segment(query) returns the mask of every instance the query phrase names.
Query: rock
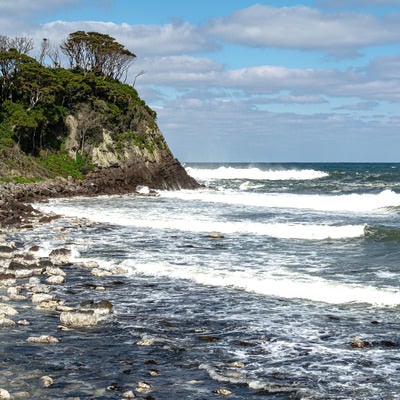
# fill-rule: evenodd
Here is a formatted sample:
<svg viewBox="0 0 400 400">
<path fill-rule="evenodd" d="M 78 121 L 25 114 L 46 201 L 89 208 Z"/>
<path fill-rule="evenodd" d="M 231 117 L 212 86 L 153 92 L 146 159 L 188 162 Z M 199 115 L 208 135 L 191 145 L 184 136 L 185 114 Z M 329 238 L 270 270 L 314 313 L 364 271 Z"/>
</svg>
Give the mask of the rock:
<svg viewBox="0 0 400 400">
<path fill-rule="evenodd" d="M 151 390 L 151 386 L 150 384 L 146 382 L 141 381 L 139 382 L 138 383 L 136 389 L 137 392 L 142 393 L 146 393 L 150 391 Z"/>
<path fill-rule="evenodd" d="M 123 398 L 126 399 L 131 399 L 135 398 L 135 394 L 130 390 L 131 391 L 124 392 L 122 395 Z"/>
<path fill-rule="evenodd" d="M 57 285 L 63 284 L 65 281 L 65 280 L 64 276 L 58 275 L 52 275 L 46 279 L 46 281 L 48 284 Z"/>
<path fill-rule="evenodd" d="M 40 247 L 36 245 L 33 246 L 28 249 L 30 252 L 38 252 L 40 249 Z"/>
<path fill-rule="evenodd" d="M 226 237 L 222 234 L 218 233 L 210 233 L 212 234 L 208 234 L 207 237 L 209 238 L 218 239 Z"/>
<path fill-rule="evenodd" d="M 61 268 L 54 266 L 47 266 L 45 270 L 44 274 L 51 276 L 53 275 L 56 276 L 66 276 L 66 274 Z"/>
<path fill-rule="evenodd" d="M 26 320 L 21 320 L 17 321 L 17 324 L 21 326 L 26 326 L 30 325 L 30 322 Z"/>
<path fill-rule="evenodd" d="M 213 392 L 219 395 L 226 396 L 228 396 L 232 394 L 232 392 L 226 389 L 221 388 L 216 390 Z"/>
<path fill-rule="evenodd" d="M 229 366 L 233 368 L 242 368 L 246 365 L 242 362 L 232 362 L 228 364 L 230 365 Z"/>
<path fill-rule="evenodd" d="M 92 275 L 99 277 L 107 277 L 112 275 L 112 272 L 103 269 L 97 268 L 93 268 L 91 271 Z"/>
<path fill-rule="evenodd" d="M 0 328 L 10 327 L 15 326 L 15 322 L 12 320 L 4 317 L 0 317 Z"/>
<path fill-rule="evenodd" d="M 67 264 L 70 262 L 71 252 L 69 249 L 63 248 L 59 248 L 61 249 L 55 249 L 50 252 L 49 256 L 52 262 L 57 265 Z"/>
<path fill-rule="evenodd" d="M 7 273 L 0 273 L 0 286 L 5 287 L 7 287 L 12 286 L 16 284 L 16 281 L 15 274 Z"/>
<path fill-rule="evenodd" d="M 11 400 L 12 398 L 10 394 L 7 390 L 0 388 L 0 399 L 3 400 Z"/>
<path fill-rule="evenodd" d="M 350 346 L 354 348 L 366 348 L 371 346 L 371 345 L 368 341 L 364 341 L 358 338 L 353 338 L 350 343 Z"/>
<path fill-rule="evenodd" d="M 45 302 L 53 301 L 54 300 L 54 296 L 50 294 L 42 293 L 37 293 L 32 295 L 32 303 L 35 304 L 39 304 Z"/>
<path fill-rule="evenodd" d="M 26 298 L 27 297 L 19 294 L 20 290 L 20 288 L 18 287 L 12 286 L 7 289 L 7 294 L 11 300 L 19 301 L 21 300 L 25 300 Z"/>
<path fill-rule="evenodd" d="M 60 316 L 60 320 L 61 324 L 76 327 L 83 327 L 96 326 L 99 321 L 99 316 L 92 310 L 75 310 L 71 311 L 65 311 L 61 312 Z"/>
<path fill-rule="evenodd" d="M 100 265 L 96 262 L 92 261 L 87 261 L 89 262 L 75 263 L 74 266 L 81 268 L 85 268 L 89 269 L 98 268 L 99 266 Z"/>
<path fill-rule="evenodd" d="M 44 387 L 49 387 L 53 385 L 54 384 L 54 380 L 49 376 L 42 376 L 40 379 L 41 383 L 43 386 Z"/>
<path fill-rule="evenodd" d="M 120 275 L 127 274 L 129 271 L 125 268 L 118 266 L 116 267 L 115 267 L 111 269 L 111 273 L 114 275 Z"/>
<path fill-rule="evenodd" d="M 56 338 L 52 336 L 46 335 L 43 335 L 39 336 L 32 336 L 27 339 L 27 342 L 31 343 L 50 344 L 55 344 L 59 342 L 60 341 Z"/>
<path fill-rule="evenodd" d="M 18 311 L 13 307 L 9 305 L 4 303 L 0 303 L 0 315 L 7 316 L 13 316 L 18 314 Z"/>
<path fill-rule="evenodd" d="M 36 309 L 44 311 L 52 311 L 58 309 L 61 304 L 62 306 L 62 301 L 60 300 L 50 300 L 48 301 L 44 301 L 36 305 Z"/>
<path fill-rule="evenodd" d="M 156 341 L 154 338 L 150 338 L 148 339 L 144 339 L 137 342 L 136 344 L 140 346 L 149 346 L 153 345 Z"/>
</svg>

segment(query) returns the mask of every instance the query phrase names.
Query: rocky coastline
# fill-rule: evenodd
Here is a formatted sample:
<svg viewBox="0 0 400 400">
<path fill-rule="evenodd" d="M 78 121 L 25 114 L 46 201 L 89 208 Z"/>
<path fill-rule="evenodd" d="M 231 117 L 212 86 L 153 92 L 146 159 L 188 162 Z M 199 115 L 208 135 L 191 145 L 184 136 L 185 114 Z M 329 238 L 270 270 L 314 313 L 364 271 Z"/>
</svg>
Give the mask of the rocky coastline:
<svg viewBox="0 0 400 400">
<path fill-rule="evenodd" d="M 44 215 L 30 204 L 51 198 L 123 194 L 155 196 L 156 192 L 152 189 L 143 190 L 143 186 L 133 186 L 133 180 L 125 180 L 120 176 L 113 181 L 109 170 L 104 174 L 98 174 L 82 181 L 62 178 L 27 184 L 7 183 L 0 183 L 0 336 L 5 347 L 12 347 L 13 336 L 19 334 L 19 343 L 24 342 L 28 345 L 41 347 L 61 346 L 59 334 L 67 335 L 75 329 L 84 329 L 95 327 L 113 316 L 113 305 L 100 293 L 106 293 L 107 287 L 101 284 L 87 284 L 84 289 L 97 294 L 75 304 L 66 305 L 64 300 L 56 295 L 68 280 L 68 271 L 100 280 L 111 276 L 124 274 L 123 270 L 104 270 L 94 263 L 82 264 L 74 263 L 71 259 L 71 245 L 67 243 L 45 255 L 39 246 L 33 246 L 14 239 L 22 232 L 32 232 L 47 225 L 49 230 L 55 229 L 53 223 L 62 217 L 55 215 Z M 35 371 L 33 380 L 28 380 L 24 377 L 13 376 L 13 379 L 4 379 L 8 373 L 0 377 L 0 399 L 31 399 L 54 398 L 45 391 L 55 385 L 54 377 L 45 372 Z M 136 393 L 147 392 L 151 389 L 142 382 L 137 382 L 135 386 L 118 393 L 119 398 L 134 398 Z M 183 187 L 196 187 L 197 183 L 184 172 L 168 188 Z M 76 230 L 91 225 L 88 221 L 68 221 Z M 40 319 L 50 316 L 58 322 L 50 330 Z M 13 364 L 9 365 L 7 355 L 0 363 L 2 371 L 13 371 Z M 165 188 L 169 178 L 165 178 L 153 183 L 154 187 Z M 116 388 L 105 387 L 100 389 L 102 396 Z M 143 183 L 142 179 L 134 183 Z M 24 384 L 24 379 L 29 383 Z"/>
</svg>

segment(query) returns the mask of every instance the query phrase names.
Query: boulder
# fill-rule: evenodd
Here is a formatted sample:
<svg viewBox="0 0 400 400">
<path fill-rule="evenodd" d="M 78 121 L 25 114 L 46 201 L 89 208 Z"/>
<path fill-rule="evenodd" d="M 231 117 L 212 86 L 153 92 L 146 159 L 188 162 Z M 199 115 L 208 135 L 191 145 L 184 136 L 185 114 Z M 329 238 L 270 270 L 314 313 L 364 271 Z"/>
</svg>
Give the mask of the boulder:
<svg viewBox="0 0 400 400">
<path fill-rule="evenodd" d="M 11 395 L 7 390 L 0 388 L 0 399 L 3 400 L 10 400 L 12 399 Z"/>
<path fill-rule="evenodd" d="M 2 317 L 0 317 L 0 328 L 11 327 L 15 326 L 15 322 L 12 320 L 8 318 Z"/>
<path fill-rule="evenodd" d="M 0 315 L 5 316 L 13 316 L 18 314 L 18 311 L 13 307 L 9 305 L 4 303 L 0 303 Z"/>
<path fill-rule="evenodd" d="M 99 321 L 98 315 L 92 310 L 73 310 L 71 311 L 65 311 L 61 312 L 60 316 L 60 320 L 61 324 L 69 326 L 78 327 L 88 327 L 97 325 Z"/>
<path fill-rule="evenodd" d="M 113 306 L 108 300 L 103 300 L 97 303 L 92 301 L 88 301 L 81 304 L 80 308 L 72 310 L 68 310 L 61 312 L 60 316 L 60 320 L 61 324 L 69 326 L 78 327 L 84 327 L 95 326 L 101 321 L 112 313 Z"/>
<path fill-rule="evenodd" d="M 39 336 L 32 336 L 27 339 L 27 342 L 31 343 L 48 344 L 55 344 L 59 342 L 60 341 L 56 338 L 52 336 L 48 335 L 43 335 Z"/>
</svg>

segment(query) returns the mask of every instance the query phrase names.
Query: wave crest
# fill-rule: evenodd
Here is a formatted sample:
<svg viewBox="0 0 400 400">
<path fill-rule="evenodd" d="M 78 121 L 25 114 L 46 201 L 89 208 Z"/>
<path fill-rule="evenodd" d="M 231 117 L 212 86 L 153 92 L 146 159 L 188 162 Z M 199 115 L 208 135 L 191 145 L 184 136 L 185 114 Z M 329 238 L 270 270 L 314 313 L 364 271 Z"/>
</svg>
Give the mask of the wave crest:
<svg viewBox="0 0 400 400">
<path fill-rule="evenodd" d="M 186 170 L 190 176 L 198 180 L 204 181 L 223 180 L 272 180 L 276 181 L 283 180 L 310 180 L 323 178 L 329 176 L 328 173 L 311 169 L 274 169 L 262 170 L 258 168 L 238 168 L 223 166 L 213 169 L 186 167 Z"/>
</svg>

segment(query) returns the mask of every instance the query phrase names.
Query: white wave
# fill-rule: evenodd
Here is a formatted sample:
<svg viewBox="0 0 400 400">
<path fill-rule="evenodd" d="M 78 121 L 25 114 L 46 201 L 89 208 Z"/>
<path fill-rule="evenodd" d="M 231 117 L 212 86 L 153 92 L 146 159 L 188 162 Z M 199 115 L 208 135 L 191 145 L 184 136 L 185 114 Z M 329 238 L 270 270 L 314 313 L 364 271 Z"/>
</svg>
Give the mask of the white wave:
<svg viewBox="0 0 400 400">
<path fill-rule="evenodd" d="M 52 211 L 70 217 L 88 218 L 92 221 L 124 226 L 133 226 L 143 228 L 162 230 L 174 230 L 207 234 L 213 233 L 228 234 L 247 234 L 274 237 L 274 238 L 316 240 L 356 238 L 364 236 L 365 230 L 365 225 L 344 225 L 338 226 L 315 224 L 266 223 L 245 221 L 235 222 L 230 222 L 202 219 L 197 219 L 192 216 L 188 218 L 184 215 L 162 215 L 155 213 L 150 215 L 141 213 L 135 214 L 129 214 L 116 208 L 111 210 L 104 210 L 100 213 L 98 210 L 85 208 L 73 207 L 53 207 L 46 204 L 39 207 L 44 211 Z"/>
<path fill-rule="evenodd" d="M 267 273 L 261 274 L 259 271 L 253 275 L 248 271 L 239 271 L 217 270 L 208 268 L 182 267 L 160 262 L 138 263 L 132 265 L 132 261 L 126 261 L 123 267 L 128 267 L 132 274 L 190 280 L 198 284 L 233 288 L 263 295 L 292 299 L 303 299 L 311 301 L 334 304 L 357 303 L 364 303 L 379 306 L 396 306 L 400 304 L 400 294 L 398 290 L 386 288 L 379 288 L 371 286 L 361 286 L 331 281 L 320 278 L 294 274 L 283 277 L 277 277 Z"/>
<path fill-rule="evenodd" d="M 164 197 L 175 198 L 190 201 L 199 201 L 213 203 L 223 203 L 227 204 L 271 208 L 302 209 L 321 211 L 368 212 L 380 209 L 400 206 L 400 195 L 390 190 L 385 190 L 377 194 L 354 194 L 332 195 L 304 194 L 278 193 L 256 193 L 225 191 L 198 190 L 197 191 L 164 192 L 160 195 Z"/>
<path fill-rule="evenodd" d="M 256 180 L 307 180 L 318 179 L 329 176 L 328 173 L 311 169 L 274 169 L 262 170 L 258 168 L 244 168 L 224 167 L 222 166 L 214 169 L 210 169 L 187 167 L 186 170 L 188 174 L 198 180 L 204 181 L 223 180 L 233 180 L 237 179 Z"/>
</svg>

